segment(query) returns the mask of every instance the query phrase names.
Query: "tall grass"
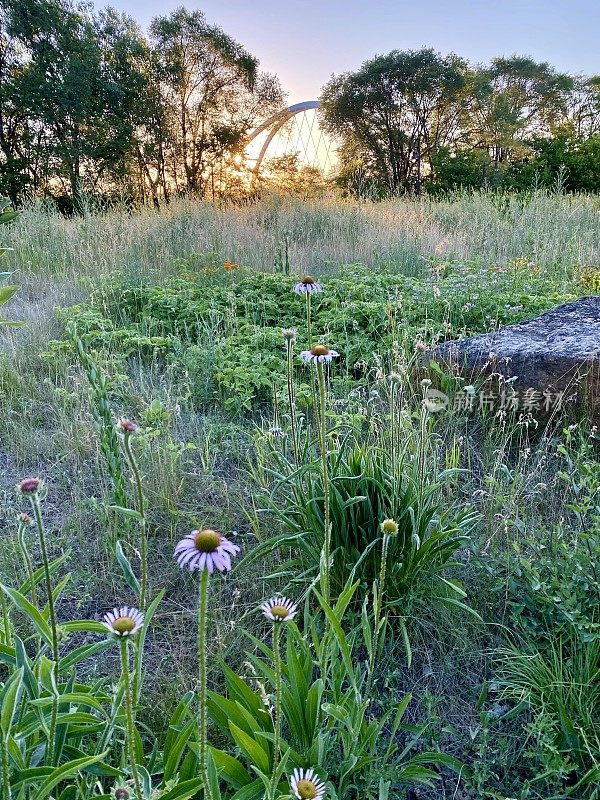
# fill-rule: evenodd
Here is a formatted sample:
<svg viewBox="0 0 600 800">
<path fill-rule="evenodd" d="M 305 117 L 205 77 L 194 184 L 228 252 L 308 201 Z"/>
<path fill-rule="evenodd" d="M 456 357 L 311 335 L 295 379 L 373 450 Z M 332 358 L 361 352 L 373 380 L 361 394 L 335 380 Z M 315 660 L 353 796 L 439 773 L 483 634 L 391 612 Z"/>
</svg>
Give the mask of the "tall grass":
<svg viewBox="0 0 600 800">
<path fill-rule="evenodd" d="M 539 192 L 529 197 L 463 193 L 443 199 L 397 199 L 375 204 L 328 200 L 305 202 L 274 197 L 252 205 L 220 207 L 187 199 L 177 199 L 159 213 L 149 209 L 133 212 L 118 209 L 67 219 L 41 204 L 28 206 L 9 232 L 14 251 L 9 254 L 10 268 L 21 273 L 70 279 L 124 271 L 171 271 L 178 259 L 187 259 L 194 254 L 209 254 L 216 259 L 226 259 L 260 270 L 271 271 L 278 253 L 286 240 L 292 267 L 299 272 L 310 270 L 322 274 L 339 264 L 360 263 L 374 268 L 391 267 L 407 274 L 421 274 L 431 258 L 455 257 L 489 264 L 527 256 L 552 274 L 566 274 L 574 264 L 599 264 L 600 241 L 597 235 L 600 201 L 597 197 L 553 195 Z"/>
</svg>

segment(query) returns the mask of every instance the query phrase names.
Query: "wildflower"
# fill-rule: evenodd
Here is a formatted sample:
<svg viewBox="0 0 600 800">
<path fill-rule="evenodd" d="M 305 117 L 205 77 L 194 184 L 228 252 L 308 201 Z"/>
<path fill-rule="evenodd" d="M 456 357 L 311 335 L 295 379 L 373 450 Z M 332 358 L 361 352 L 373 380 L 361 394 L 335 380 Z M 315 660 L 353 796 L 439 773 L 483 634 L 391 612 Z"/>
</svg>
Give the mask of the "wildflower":
<svg viewBox="0 0 600 800">
<path fill-rule="evenodd" d="M 115 790 L 115 792 L 114 797 L 118 800 L 129 800 L 130 795 L 127 789 L 120 787 Z"/>
<path fill-rule="evenodd" d="M 297 283 L 294 287 L 294 292 L 299 295 L 304 294 L 320 293 L 322 290 L 321 285 L 317 282 L 313 276 L 307 274 L 302 277 L 300 282 Z"/>
<path fill-rule="evenodd" d="M 225 261 L 223 266 L 225 271 L 231 271 L 239 269 L 239 265 L 236 263 L 228 261 Z"/>
<path fill-rule="evenodd" d="M 423 341 L 419 340 L 415 343 L 415 349 L 419 352 L 426 352 L 428 349 L 427 345 L 423 342 Z"/>
<path fill-rule="evenodd" d="M 212 529 L 195 530 L 178 542 L 174 553 L 178 563 L 181 568 L 187 567 L 192 572 L 197 569 L 201 571 L 207 569 L 211 575 L 215 569 L 223 572 L 231 570 L 231 556 L 239 552 L 240 548 L 225 538 L 218 532 Z"/>
<path fill-rule="evenodd" d="M 296 341 L 297 333 L 297 328 L 294 327 L 290 328 L 282 328 L 282 334 L 285 341 L 293 343 Z"/>
<path fill-rule="evenodd" d="M 325 796 L 326 788 L 325 784 L 319 779 L 313 769 L 294 769 L 292 777 L 290 781 L 290 787 L 294 796 L 300 800 L 320 800 Z"/>
<path fill-rule="evenodd" d="M 297 604 L 282 596 L 276 596 L 263 603 L 260 607 L 265 617 L 275 622 L 288 622 L 292 620 L 297 611 Z"/>
<path fill-rule="evenodd" d="M 138 427 L 135 423 L 130 420 L 125 418 L 122 418 L 118 420 L 117 426 L 120 431 L 124 433 L 132 433 L 137 431 Z"/>
<path fill-rule="evenodd" d="M 397 372 L 394 371 L 390 373 L 389 378 L 390 383 L 394 385 L 400 385 L 402 382 L 403 378 L 401 374 Z"/>
<path fill-rule="evenodd" d="M 311 362 L 316 363 L 331 362 L 333 358 L 338 357 L 339 353 L 322 344 L 318 344 L 313 346 L 310 350 L 300 352 L 300 357 L 307 363 Z"/>
<path fill-rule="evenodd" d="M 268 430 L 269 435 L 275 438 L 281 438 L 285 437 L 285 433 L 281 427 L 277 426 L 273 426 Z"/>
<path fill-rule="evenodd" d="M 391 535 L 397 535 L 398 531 L 398 525 L 395 520 L 390 518 L 391 519 L 385 519 L 381 524 L 381 529 L 384 534 Z"/>
<path fill-rule="evenodd" d="M 38 492 L 41 486 L 41 481 L 37 478 L 29 478 L 21 481 L 18 488 L 24 494 L 28 495 L 32 495 Z"/>
<path fill-rule="evenodd" d="M 432 382 L 431 379 L 426 378 L 420 381 L 421 385 L 424 389 L 426 389 L 431 386 Z"/>
<path fill-rule="evenodd" d="M 132 607 L 123 607 L 119 609 L 114 608 L 112 612 L 107 613 L 103 618 L 102 623 L 108 630 L 112 634 L 119 637 L 133 636 L 141 629 L 144 619 L 142 613 L 138 610 Z"/>
<path fill-rule="evenodd" d="M 28 514 L 24 512 L 23 512 L 19 514 L 18 519 L 19 522 L 25 525 L 30 525 L 34 522 L 33 521 L 32 517 Z"/>
</svg>

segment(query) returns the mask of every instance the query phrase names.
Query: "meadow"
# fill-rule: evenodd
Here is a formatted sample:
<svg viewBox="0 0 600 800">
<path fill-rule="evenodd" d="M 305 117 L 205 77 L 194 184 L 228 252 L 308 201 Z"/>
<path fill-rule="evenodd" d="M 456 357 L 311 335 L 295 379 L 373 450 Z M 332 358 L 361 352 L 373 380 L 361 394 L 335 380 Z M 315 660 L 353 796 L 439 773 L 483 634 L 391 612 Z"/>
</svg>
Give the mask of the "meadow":
<svg viewBox="0 0 600 800">
<path fill-rule="evenodd" d="M 0 228 L 4 270 L 20 290 L 1 310 L 21 327 L 0 327 L 0 577 L 2 601 L 0 632 L 0 734 L 2 797 L 8 800 L 158 799 L 409 798 L 596 800 L 600 797 L 600 635 L 598 565 L 600 550 L 599 434 L 585 415 L 566 410 L 546 417 L 453 403 L 441 411 L 425 402 L 429 385 L 455 398 L 486 389 L 436 365 L 425 371 L 421 357 L 439 342 L 533 318 L 560 303 L 600 291 L 600 198 L 539 192 L 513 196 L 486 192 L 380 202 L 300 201 L 275 197 L 239 206 L 176 200 L 161 211 L 93 210 L 68 219 L 37 203 Z M 204 566 L 190 573 L 174 559 L 174 548 L 185 562 Z"/>
</svg>

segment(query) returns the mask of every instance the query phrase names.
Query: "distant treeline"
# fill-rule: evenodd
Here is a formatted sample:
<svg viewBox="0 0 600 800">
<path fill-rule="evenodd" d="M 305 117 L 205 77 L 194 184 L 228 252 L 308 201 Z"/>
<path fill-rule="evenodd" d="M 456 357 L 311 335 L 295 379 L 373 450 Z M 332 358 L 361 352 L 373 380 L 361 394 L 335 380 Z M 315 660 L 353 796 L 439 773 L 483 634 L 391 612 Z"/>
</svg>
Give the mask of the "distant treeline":
<svg viewBox="0 0 600 800">
<path fill-rule="evenodd" d="M 327 128 L 342 138 L 342 166 L 337 181 L 350 192 L 384 194 L 425 190 L 437 192 L 460 187 L 505 187 L 511 189 L 556 185 L 565 190 L 600 192 L 600 76 L 588 77 L 560 74 L 549 65 L 519 56 L 495 58 L 489 66 L 474 66 L 455 55 L 444 57 L 429 48 L 416 51 L 395 51 L 367 62 L 356 72 L 333 77 L 323 90 L 322 101 Z"/>
<path fill-rule="evenodd" d="M 156 17 L 145 35 L 133 19 L 112 9 L 92 13 L 89 5 L 65 0 L 0 0 L 0 195 L 8 195 L 15 204 L 29 196 L 55 197 L 66 210 L 76 209 L 87 197 L 159 204 L 176 194 L 237 197 L 249 190 L 236 158 L 249 131 L 283 105 L 285 98 L 277 78 L 259 71 L 258 60 L 219 28 L 208 24 L 202 13 L 181 8 L 166 16 Z M 346 193 L 374 196 L 481 186 L 516 188 L 556 184 L 567 190 L 600 191 L 600 77 L 569 76 L 525 57 L 495 58 L 490 66 L 476 67 L 454 55 L 444 57 L 430 49 L 380 55 L 355 72 L 332 78 L 322 93 L 323 125 L 340 141 L 341 155 L 336 182 Z M 279 171 L 294 171 L 296 176 L 279 175 L 282 185 L 301 192 L 303 180 L 320 187 L 326 184 L 293 157 L 278 163 Z"/>
</svg>

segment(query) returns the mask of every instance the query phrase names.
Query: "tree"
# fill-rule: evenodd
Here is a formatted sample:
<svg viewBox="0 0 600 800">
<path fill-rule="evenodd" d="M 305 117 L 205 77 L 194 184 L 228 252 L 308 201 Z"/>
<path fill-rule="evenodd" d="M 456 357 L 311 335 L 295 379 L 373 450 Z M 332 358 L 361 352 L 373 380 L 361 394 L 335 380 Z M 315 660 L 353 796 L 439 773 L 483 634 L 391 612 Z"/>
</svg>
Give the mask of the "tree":
<svg viewBox="0 0 600 800">
<path fill-rule="evenodd" d="M 547 63 L 538 63 L 527 57 L 513 56 L 509 58 L 494 58 L 490 67 L 478 70 L 474 73 L 471 109 L 471 137 L 473 146 L 487 148 L 492 159 L 494 172 L 499 172 L 501 164 L 515 158 L 521 158 L 526 154 L 527 140 L 547 136 L 566 119 L 569 95 L 573 88 L 573 79 L 552 69 Z"/>
<path fill-rule="evenodd" d="M 460 125 L 465 99 L 464 95 L 466 64 L 456 56 L 443 57 L 430 48 L 417 51 L 395 51 L 367 62 L 356 72 L 333 77 L 324 88 L 321 99 L 325 128 L 343 140 L 342 148 L 360 156 L 365 171 L 390 192 L 407 191 L 418 179 L 417 171 L 422 164 L 430 167 L 432 153 L 439 147 L 451 142 Z"/>
<path fill-rule="evenodd" d="M 277 79 L 258 72 L 258 61 L 218 27 L 208 25 L 203 14 L 180 8 L 169 16 L 154 18 L 150 30 L 152 47 L 154 54 L 157 83 L 160 87 L 167 135 L 164 157 L 165 187 L 170 182 L 178 192 L 187 191 L 202 195 L 213 188 L 220 165 L 237 147 L 258 118 L 270 114 L 282 105 L 282 93 Z"/>
<path fill-rule="evenodd" d="M 600 74 L 589 78 L 579 76 L 575 80 L 575 84 L 570 96 L 569 109 L 569 128 L 576 137 L 583 139 L 600 135 Z"/>
</svg>

